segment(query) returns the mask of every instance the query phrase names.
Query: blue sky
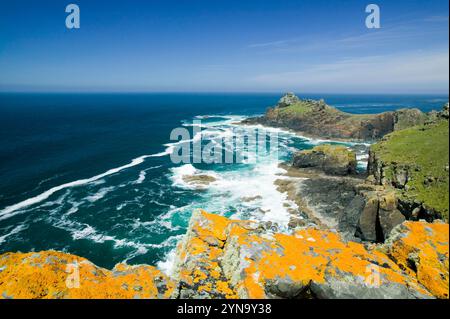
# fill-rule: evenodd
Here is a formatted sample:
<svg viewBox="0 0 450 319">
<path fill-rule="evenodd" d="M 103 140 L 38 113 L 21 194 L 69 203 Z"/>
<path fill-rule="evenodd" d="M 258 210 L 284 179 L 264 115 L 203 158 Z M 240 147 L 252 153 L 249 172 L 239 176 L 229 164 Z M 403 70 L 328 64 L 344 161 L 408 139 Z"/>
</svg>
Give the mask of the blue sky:
<svg viewBox="0 0 450 319">
<path fill-rule="evenodd" d="M 447 0 L 348 1 L 315 0 L 278 1 L 156 0 L 141 1 L 57 0 L 26 1 L 0 1 L 0 91 L 137 91 L 268 92 L 291 91 L 313 93 L 448 93 L 449 49 L 448 35 L 449 9 Z M 78 4 L 81 11 L 81 29 L 69 31 L 65 26 L 65 6 L 70 3 Z M 377 3 L 381 9 L 381 29 L 366 29 L 365 24 L 365 6 L 370 3 Z"/>
</svg>

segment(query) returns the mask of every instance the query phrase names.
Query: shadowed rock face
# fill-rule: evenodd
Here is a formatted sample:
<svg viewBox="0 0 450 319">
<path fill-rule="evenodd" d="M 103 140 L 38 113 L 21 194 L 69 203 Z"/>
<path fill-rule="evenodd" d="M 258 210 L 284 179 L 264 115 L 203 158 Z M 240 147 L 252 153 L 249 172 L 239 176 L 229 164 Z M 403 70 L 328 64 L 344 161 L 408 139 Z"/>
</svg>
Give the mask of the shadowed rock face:
<svg viewBox="0 0 450 319">
<path fill-rule="evenodd" d="M 429 115 L 424 113 L 417 109 L 404 109 L 393 112 L 387 112 L 379 114 L 372 114 L 354 115 L 340 111 L 328 105 L 322 100 L 318 101 L 305 99 L 300 99 L 291 93 L 282 97 L 278 105 L 273 108 L 269 108 L 264 116 L 245 120 L 243 124 L 260 124 L 273 127 L 279 127 L 293 130 L 306 135 L 323 138 L 332 138 L 371 141 L 369 140 L 376 140 L 393 131 L 416 125 L 423 124 L 429 119 Z"/>
<path fill-rule="evenodd" d="M 6 298 L 320 298 L 448 298 L 448 225 L 444 224 L 420 222 L 406 222 L 394 229 L 395 234 L 386 245 L 367 247 L 359 243 L 343 241 L 337 233 L 313 228 L 301 228 L 290 234 L 277 233 L 269 230 L 264 223 L 234 220 L 197 210 L 193 215 L 185 239 L 179 244 L 174 275 L 171 280 L 151 266 L 130 266 L 119 264 L 111 271 L 96 266 L 85 259 L 68 254 L 52 251 L 36 253 L 8 253 L 0 256 L 0 297 Z M 79 264 L 80 289 L 66 286 L 68 279 L 67 264 Z"/>
</svg>

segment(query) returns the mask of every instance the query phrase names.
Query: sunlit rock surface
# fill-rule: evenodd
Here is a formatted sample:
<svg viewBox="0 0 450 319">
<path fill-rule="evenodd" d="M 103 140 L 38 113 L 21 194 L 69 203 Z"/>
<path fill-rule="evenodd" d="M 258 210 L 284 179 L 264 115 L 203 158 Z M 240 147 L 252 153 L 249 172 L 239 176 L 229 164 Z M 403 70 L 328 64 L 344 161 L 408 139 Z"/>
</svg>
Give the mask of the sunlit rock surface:
<svg viewBox="0 0 450 319">
<path fill-rule="evenodd" d="M 272 232 L 264 223 L 234 220 L 197 210 L 192 217 L 185 238 L 179 243 L 172 278 L 167 277 L 154 267 L 118 265 L 111 271 L 96 266 L 83 258 L 64 253 L 51 251 L 36 253 L 7 253 L 0 256 L 0 297 L 5 298 L 436 298 L 448 298 L 448 223 L 405 222 L 395 228 L 389 241 L 382 245 L 366 245 L 342 240 L 338 234 L 332 231 L 312 228 L 300 228 L 289 234 Z M 73 287 L 73 264 L 78 265 L 79 277 L 79 288 Z"/>
<path fill-rule="evenodd" d="M 167 298 L 173 293 L 174 283 L 154 267 L 145 265 L 139 266 L 131 266 L 119 264 L 111 271 L 98 267 L 85 259 L 74 255 L 53 251 L 46 251 L 35 253 L 7 253 L 0 256 L 0 298 L 30 299 L 41 298 L 112 299 L 155 298 Z"/>
<path fill-rule="evenodd" d="M 440 298 L 449 298 L 449 225 L 444 223 L 435 223 L 431 224 L 424 222 L 406 222 L 394 229 L 393 236 L 386 244 L 387 252 L 396 263 L 409 274 L 417 277 L 418 281 L 430 291 L 434 295 Z"/>
</svg>

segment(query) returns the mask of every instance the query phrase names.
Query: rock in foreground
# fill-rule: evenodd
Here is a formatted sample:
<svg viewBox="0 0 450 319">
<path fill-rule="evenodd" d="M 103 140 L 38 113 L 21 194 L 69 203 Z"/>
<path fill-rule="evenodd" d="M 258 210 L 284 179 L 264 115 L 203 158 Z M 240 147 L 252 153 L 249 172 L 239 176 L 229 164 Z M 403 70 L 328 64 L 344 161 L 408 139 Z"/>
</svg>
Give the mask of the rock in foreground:
<svg viewBox="0 0 450 319">
<path fill-rule="evenodd" d="M 174 282 L 154 267 L 145 265 L 139 266 L 131 266 L 123 264 L 119 264 L 111 271 L 97 266 L 84 258 L 69 254 L 53 251 L 44 251 L 37 253 L 7 253 L 0 256 L 0 298 L 29 299 L 105 299 L 168 298 L 172 293 L 175 286 Z"/>
<path fill-rule="evenodd" d="M 59 252 L 21 253 L 8 253 L 0 256 L 0 297 L 6 298 L 237 298 L 448 298 L 448 225 L 422 222 L 406 222 L 393 231 L 397 234 L 386 245 L 367 247 L 360 243 L 346 242 L 335 232 L 310 228 L 299 229 L 291 234 L 276 233 L 268 229 L 264 223 L 234 220 L 197 210 L 193 215 L 185 239 L 179 244 L 173 278 L 169 279 L 152 266 L 129 266 L 120 264 L 111 271 L 100 268 L 83 258 Z M 67 273 L 67 265 L 78 264 L 80 288 L 71 287 L 71 272 Z"/>
</svg>

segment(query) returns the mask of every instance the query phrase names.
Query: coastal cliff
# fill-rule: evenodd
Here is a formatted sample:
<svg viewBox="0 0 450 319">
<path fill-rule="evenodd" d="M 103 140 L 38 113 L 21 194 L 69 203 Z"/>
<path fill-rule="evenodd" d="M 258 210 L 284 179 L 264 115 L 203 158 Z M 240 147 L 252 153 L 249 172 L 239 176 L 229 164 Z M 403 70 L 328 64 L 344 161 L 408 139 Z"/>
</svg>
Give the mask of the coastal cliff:
<svg viewBox="0 0 450 319">
<path fill-rule="evenodd" d="M 0 256 L 0 298 L 7 298 L 448 298 L 449 279 L 448 274 L 448 225 L 443 223 L 406 222 L 395 228 L 395 235 L 384 245 L 367 245 L 343 240 L 336 232 L 309 227 L 299 228 L 289 233 L 278 233 L 268 229 L 264 223 L 234 220 L 201 211 L 194 211 L 184 240 L 178 246 L 174 272 L 171 279 L 153 267 L 145 265 L 136 266 L 118 265 L 111 271 L 98 267 L 81 257 L 54 251 L 31 253 L 7 253 Z M 67 285 L 75 274 L 66 266 L 77 264 L 79 286 Z"/>
<path fill-rule="evenodd" d="M 375 184 L 394 188 L 399 198 L 399 209 L 410 219 L 425 219 L 429 221 L 436 219 L 448 219 L 448 209 L 449 197 L 448 193 L 449 181 L 449 149 L 448 145 L 449 137 L 448 103 L 439 114 L 436 119 L 425 124 L 389 134 L 378 143 L 370 148 L 368 168 L 369 174 L 373 176 L 373 180 Z"/>
<path fill-rule="evenodd" d="M 261 124 L 267 126 L 289 129 L 307 136 L 326 138 L 371 141 L 378 140 L 388 133 L 409 127 L 425 123 L 433 114 L 424 113 L 417 109 L 402 109 L 392 112 L 386 112 L 379 114 L 364 114 L 358 115 L 346 113 L 326 104 L 324 100 L 300 99 L 292 93 L 288 93 L 283 96 L 275 107 L 268 108 L 264 116 L 247 119 L 242 122 L 245 124 Z"/>
</svg>

